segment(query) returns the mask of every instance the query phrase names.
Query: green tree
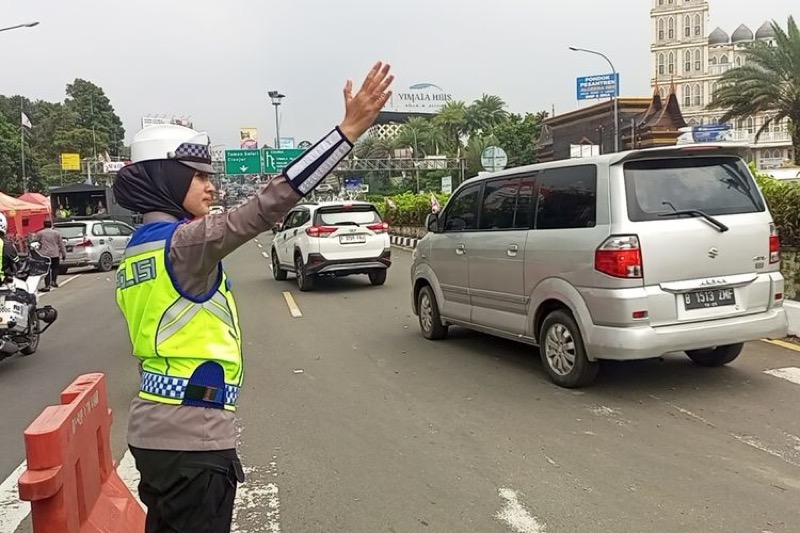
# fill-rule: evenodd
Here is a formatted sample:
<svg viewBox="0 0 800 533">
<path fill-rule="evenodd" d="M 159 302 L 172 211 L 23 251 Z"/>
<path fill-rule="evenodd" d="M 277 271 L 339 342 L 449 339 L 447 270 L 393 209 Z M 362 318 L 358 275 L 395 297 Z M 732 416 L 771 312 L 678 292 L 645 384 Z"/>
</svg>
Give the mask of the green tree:
<svg viewBox="0 0 800 533">
<path fill-rule="evenodd" d="M 744 65 L 723 73 L 708 109 L 722 109 L 727 110 L 722 117 L 722 121 L 745 118 L 760 113 L 769 113 L 769 118 L 756 134 L 756 138 L 774 121 L 779 121 L 789 118 L 795 163 L 800 165 L 800 30 L 793 17 L 789 16 L 786 31 L 776 22 L 771 23 L 775 33 L 775 45 L 760 41 L 752 42 L 743 51 Z"/>
<path fill-rule="evenodd" d="M 527 113 L 524 117 L 517 114 L 511 114 L 508 120 L 494 128 L 494 134 L 500 147 L 504 149 L 508 155 L 508 167 L 514 167 L 537 163 L 535 146 L 541 133 L 542 123 L 548 116 L 547 112 L 543 111 L 535 114 Z"/>
<path fill-rule="evenodd" d="M 119 141 L 124 139 L 125 131 L 119 118 L 102 88 L 86 80 L 76 79 L 73 83 L 67 85 L 66 90 L 67 97 L 64 104 L 67 111 L 75 121 L 74 133 L 65 135 L 61 137 L 64 142 L 79 145 L 85 150 L 86 131 L 92 137 L 91 151 L 81 151 L 82 156 L 92 156 L 106 152 L 113 156 L 119 155 Z"/>
<path fill-rule="evenodd" d="M 430 155 L 438 155 L 445 152 L 447 144 L 447 138 L 445 133 L 442 129 L 435 126 L 432 121 L 421 117 L 412 117 L 403 126 L 397 139 L 397 146 L 411 148 L 414 152 L 414 158 L 423 158 Z"/>
<path fill-rule="evenodd" d="M 475 177 L 479 172 L 484 170 L 481 161 L 481 155 L 487 147 L 498 144 L 498 140 L 492 135 L 483 136 L 479 135 L 472 135 L 469 140 L 465 149 L 466 165 L 467 177 Z"/>
<path fill-rule="evenodd" d="M 495 95 L 490 95 L 484 94 L 482 97 L 474 101 L 466 110 L 466 114 L 467 126 L 470 134 L 479 133 L 485 135 L 493 133 L 494 128 L 506 121 L 508 119 L 509 113 L 505 110 L 506 104 L 501 98 Z"/>
<path fill-rule="evenodd" d="M 448 147 L 455 157 L 459 157 L 462 149 L 462 137 L 466 136 L 469 132 L 467 122 L 467 105 L 462 101 L 452 101 L 443 106 L 433 119 L 434 126 L 440 128 L 448 140 Z"/>
</svg>

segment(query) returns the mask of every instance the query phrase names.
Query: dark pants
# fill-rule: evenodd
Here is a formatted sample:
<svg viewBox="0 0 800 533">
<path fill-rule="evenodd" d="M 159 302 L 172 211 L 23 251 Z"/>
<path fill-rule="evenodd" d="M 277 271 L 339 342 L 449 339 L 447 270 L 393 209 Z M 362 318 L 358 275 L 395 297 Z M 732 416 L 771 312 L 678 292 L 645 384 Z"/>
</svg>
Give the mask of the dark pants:
<svg viewBox="0 0 800 533">
<path fill-rule="evenodd" d="M 148 509 L 145 533 L 226 533 L 230 532 L 237 483 L 244 481 L 243 470 L 235 450 L 203 452 L 150 450 L 129 447 L 140 473 L 139 496 Z"/>
<path fill-rule="evenodd" d="M 45 286 L 49 287 L 57 285 L 57 280 L 60 263 L 60 257 L 51 257 L 50 259 L 51 263 L 49 272 L 45 278 Z"/>
</svg>

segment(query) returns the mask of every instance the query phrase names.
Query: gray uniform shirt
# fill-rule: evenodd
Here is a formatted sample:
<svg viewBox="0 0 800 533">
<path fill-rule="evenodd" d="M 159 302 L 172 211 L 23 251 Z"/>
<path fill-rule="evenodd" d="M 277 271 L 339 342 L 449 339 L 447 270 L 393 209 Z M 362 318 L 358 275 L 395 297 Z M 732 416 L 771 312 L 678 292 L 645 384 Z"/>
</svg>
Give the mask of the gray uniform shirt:
<svg viewBox="0 0 800 533">
<path fill-rule="evenodd" d="M 273 180 L 254 197 L 238 207 L 224 213 L 209 215 L 182 225 L 174 233 L 170 248 L 170 258 L 176 280 L 183 290 L 195 296 L 205 295 L 216 282 L 218 263 L 242 244 L 268 230 L 296 204 L 300 198 L 282 176 Z M 131 403 L 128 426 L 128 444 L 138 448 L 163 450 L 202 451 L 231 449 L 236 447 L 235 413 L 227 410 L 165 404 L 141 399 L 137 395 Z M 144 223 L 178 220 L 166 213 L 149 213 L 144 216 Z"/>
</svg>

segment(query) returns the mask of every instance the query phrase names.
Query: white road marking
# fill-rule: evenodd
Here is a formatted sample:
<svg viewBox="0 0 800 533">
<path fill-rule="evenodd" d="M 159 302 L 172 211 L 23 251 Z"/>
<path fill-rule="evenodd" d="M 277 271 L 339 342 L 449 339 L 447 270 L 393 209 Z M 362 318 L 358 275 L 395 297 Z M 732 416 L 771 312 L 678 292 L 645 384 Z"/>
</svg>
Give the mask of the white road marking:
<svg viewBox="0 0 800 533">
<path fill-rule="evenodd" d="M 800 368 L 794 367 L 789 367 L 785 368 L 777 369 L 765 371 L 764 373 L 777 377 L 781 378 L 796 384 L 800 384 Z"/>
<path fill-rule="evenodd" d="M 267 468 L 253 467 L 244 467 L 246 481 L 238 487 L 234 507 L 234 518 L 231 533 L 243 533 L 247 531 L 261 531 L 269 533 L 280 533 L 280 507 L 279 490 L 277 484 L 267 480 L 277 477 L 276 455 Z"/>
<path fill-rule="evenodd" d="M 138 494 L 138 486 L 140 479 L 140 475 L 135 465 L 135 460 L 128 449 L 117 466 L 117 473 L 136 499 L 142 508 L 146 510 L 145 506 L 140 500 Z"/>
<path fill-rule="evenodd" d="M 261 254 L 265 259 L 269 259 L 269 254 L 267 252 L 263 251 L 262 250 Z"/>
<path fill-rule="evenodd" d="M 258 243 L 260 244 L 257 244 L 258 248 L 263 248 L 262 244 Z"/>
<path fill-rule="evenodd" d="M 18 489 L 18 479 L 26 469 L 26 461 L 23 461 L 0 485 L 0 531 L 5 532 L 14 532 L 22 521 L 27 517 L 30 512 L 30 506 L 29 502 L 20 500 Z"/>
<path fill-rule="evenodd" d="M 72 276 L 60 282 L 59 283 L 59 288 L 63 287 L 63 286 L 72 281 L 75 279 L 80 277 L 80 273 Z M 36 293 L 37 297 L 42 297 L 46 295 L 51 294 L 52 288 L 51 291 L 42 292 L 38 289 Z"/>
<path fill-rule="evenodd" d="M 495 514 L 495 518 L 505 523 L 509 528 L 518 533 L 543 533 L 547 530 L 545 524 L 536 517 L 531 515 L 519 502 L 516 491 L 506 488 L 500 488 L 499 493 L 500 497 L 506 501 L 505 507 Z"/>
<path fill-rule="evenodd" d="M 787 463 L 796 467 L 800 467 L 800 458 L 795 457 L 796 453 L 788 453 L 784 451 L 771 448 L 766 444 L 758 439 L 757 437 L 749 435 L 742 435 L 732 434 L 730 435 L 740 442 L 760 451 L 764 452 L 772 456 L 780 459 Z"/>
<path fill-rule="evenodd" d="M 290 292 L 283 292 L 284 298 L 289 309 L 290 313 L 293 318 L 300 318 L 303 316 L 292 295 Z"/>
</svg>

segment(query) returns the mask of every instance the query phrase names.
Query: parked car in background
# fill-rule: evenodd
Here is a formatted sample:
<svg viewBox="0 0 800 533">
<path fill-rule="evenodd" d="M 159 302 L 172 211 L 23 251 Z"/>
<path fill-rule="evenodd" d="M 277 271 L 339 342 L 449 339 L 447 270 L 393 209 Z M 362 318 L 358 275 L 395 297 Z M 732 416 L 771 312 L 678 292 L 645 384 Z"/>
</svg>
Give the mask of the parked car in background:
<svg viewBox="0 0 800 533">
<path fill-rule="evenodd" d="M 61 233 L 66 249 L 66 260 L 61 261 L 60 269 L 62 274 L 67 272 L 69 268 L 92 266 L 103 272 L 109 271 L 122 261 L 125 250 L 134 230 L 131 226 L 122 222 L 107 220 L 79 220 L 75 219 L 67 222 L 58 222 L 53 226 Z"/>
</svg>

